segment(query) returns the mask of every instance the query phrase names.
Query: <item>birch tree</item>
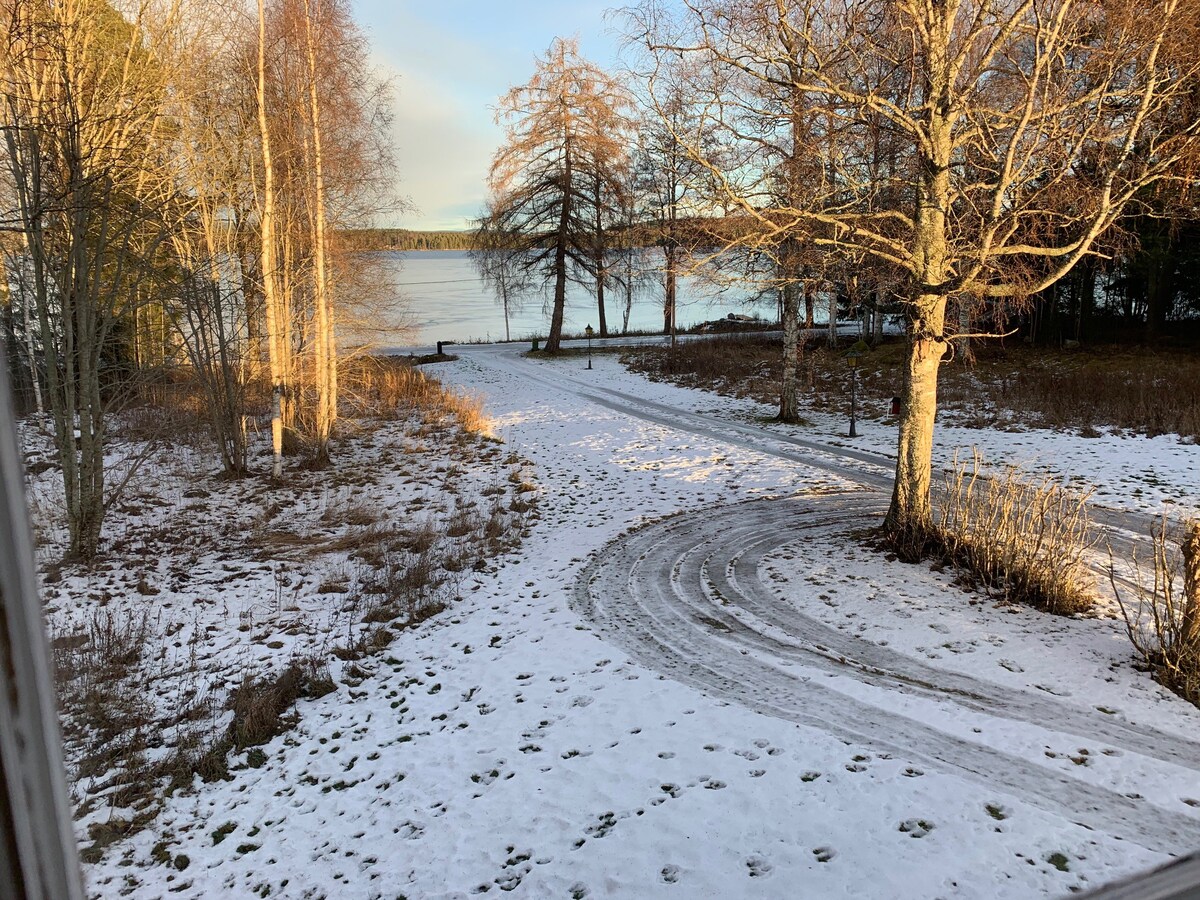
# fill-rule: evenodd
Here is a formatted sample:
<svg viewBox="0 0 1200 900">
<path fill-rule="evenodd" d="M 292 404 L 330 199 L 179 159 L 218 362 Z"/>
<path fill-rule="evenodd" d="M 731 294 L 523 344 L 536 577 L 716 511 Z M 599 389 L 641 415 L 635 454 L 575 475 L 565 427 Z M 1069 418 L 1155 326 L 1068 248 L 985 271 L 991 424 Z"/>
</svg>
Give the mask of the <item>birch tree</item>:
<svg viewBox="0 0 1200 900">
<path fill-rule="evenodd" d="M 155 22 L 159 30 L 150 29 L 149 5 L 133 7 L 127 20 L 102 0 L 10 0 L 0 8 L 6 18 L 7 38 L 3 47 L 0 93 L 5 112 L 4 145 L 16 201 L 15 217 L 23 240 L 24 300 L 35 312 L 40 347 L 45 359 L 45 395 L 51 414 L 62 473 L 71 555 L 88 560 L 97 553 L 105 511 L 122 485 L 106 483 L 107 412 L 115 399 L 108 366 L 119 340 L 119 325 L 133 317 L 144 279 L 155 276 L 154 258 L 167 235 L 161 212 L 174 193 L 160 156 L 164 78 L 159 39 L 171 23 Z"/>
</svg>

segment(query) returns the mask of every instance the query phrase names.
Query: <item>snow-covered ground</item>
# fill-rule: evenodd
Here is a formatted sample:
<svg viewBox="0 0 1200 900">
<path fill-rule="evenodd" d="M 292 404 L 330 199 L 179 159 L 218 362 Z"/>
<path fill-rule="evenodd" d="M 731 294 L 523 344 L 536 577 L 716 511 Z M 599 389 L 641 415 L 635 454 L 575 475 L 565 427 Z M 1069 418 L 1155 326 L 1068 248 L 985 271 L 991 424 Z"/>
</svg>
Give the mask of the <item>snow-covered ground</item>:
<svg viewBox="0 0 1200 900">
<path fill-rule="evenodd" d="M 763 423 L 761 407 L 642 380 L 625 372 L 614 357 L 525 360 L 513 346 L 460 347 L 461 360 L 438 367 L 438 376 L 484 395 L 499 437 L 536 467 L 541 516 L 521 548 L 491 571 L 467 572 L 451 610 L 405 633 L 322 699 L 301 703 L 298 726 L 266 746 L 261 764 L 171 798 L 153 823 L 87 871 L 94 896 L 448 898 L 502 892 L 531 897 L 1020 897 L 1066 894 L 1163 861 L 1200 843 L 1200 713 L 1132 669 L 1122 626 L 1113 619 L 1060 620 L 963 594 L 946 575 L 887 561 L 861 548 L 851 532 L 871 522 L 889 473 L 892 430 L 868 421 L 849 456 L 840 421 L 784 430 Z M 957 441 L 981 445 L 987 456 L 1082 476 L 1122 503 L 1121 479 L 1139 479 L 1138 511 L 1190 504 L 1198 448 L 1156 439 L 1083 438 L 943 429 L 940 453 Z M 371 504 L 372 487 L 362 486 L 351 499 Z"/>
</svg>

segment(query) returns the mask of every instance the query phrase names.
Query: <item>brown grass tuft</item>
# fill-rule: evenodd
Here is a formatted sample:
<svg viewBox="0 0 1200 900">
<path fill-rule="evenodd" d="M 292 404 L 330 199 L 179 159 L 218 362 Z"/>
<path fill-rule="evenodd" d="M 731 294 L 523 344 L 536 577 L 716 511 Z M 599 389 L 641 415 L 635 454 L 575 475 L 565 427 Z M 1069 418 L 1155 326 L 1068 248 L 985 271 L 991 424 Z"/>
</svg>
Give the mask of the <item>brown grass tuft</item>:
<svg viewBox="0 0 1200 900">
<path fill-rule="evenodd" d="M 1124 618 L 1129 638 L 1138 655 L 1161 683 L 1193 704 L 1200 706 L 1200 522 L 1189 522 L 1179 534 L 1173 534 L 1165 518 L 1152 531 L 1153 570 L 1148 581 L 1137 558 L 1133 558 L 1133 588 L 1131 601 L 1122 593 L 1110 552 L 1110 579 Z"/>
<path fill-rule="evenodd" d="M 445 387 L 436 378 L 429 376 L 400 357 L 373 356 L 352 358 L 344 364 L 339 383 L 349 397 L 347 405 L 365 416 L 400 419 L 417 416 L 432 426 L 447 418 L 453 418 L 470 433 L 488 436 L 491 432 L 491 421 L 484 413 L 481 398 L 465 395 Z"/>
<path fill-rule="evenodd" d="M 1094 582 L 1084 557 L 1093 543 L 1086 507 L 1087 494 L 1074 495 L 1049 479 L 1029 484 L 1020 468 L 1010 467 L 995 477 L 982 475 L 983 461 L 977 450 L 970 465 L 955 458 L 947 479 L 941 505 L 941 517 L 932 537 L 945 556 L 965 573 L 969 580 L 1001 593 L 1007 599 L 1032 605 L 1056 614 L 1071 615 L 1087 611 L 1094 603 Z"/>
</svg>

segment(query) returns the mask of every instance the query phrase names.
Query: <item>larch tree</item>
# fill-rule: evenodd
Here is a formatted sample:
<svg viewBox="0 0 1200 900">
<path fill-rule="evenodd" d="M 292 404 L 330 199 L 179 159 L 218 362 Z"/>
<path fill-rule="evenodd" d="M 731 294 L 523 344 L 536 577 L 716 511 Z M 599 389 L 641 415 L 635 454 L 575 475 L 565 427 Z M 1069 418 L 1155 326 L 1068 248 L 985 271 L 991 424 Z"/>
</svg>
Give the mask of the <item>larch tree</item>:
<svg viewBox="0 0 1200 900">
<path fill-rule="evenodd" d="M 734 72 L 740 79 L 801 94 L 812 113 L 835 125 L 814 139 L 808 151 L 825 166 L 821 190 L 807 191 L 802 204 L 782 203 L 765 195 L 753 166 L 727 170 L 694 145 L 688 153 L 708 167 L 732 209 L 757 222 L 764 233 L 802 233 L 816 247 L 845 260 L 874 260 L 901 273 L 908 343 L 895 484 L 885 527 L 895 547 L 912 555 L 922 551 L 932 527 L 931 464 L 939 366 L 955 340 L 965 336 L 946 312 L 949 301 L 967 297 L 992 316 L 1053 284 L 1089 256 L 1100 236 L 1156 182 L 1175 177 L 1177 162 L 1197 143 L 1200 122 L 1167 123 L 1186 105 L 1200 59 L 1188 47 L 1196 38 L 1200 5 L 1186 0 L 901 0 L 883 5 L 872 0 L 686 0 L 679 14 L 653 3 L 634 13 L 634 24 L 651 53 L 699 59 L 708 70 Z M 715 127 L 739 141 L 742 106 L 754 102 L 755 92 L 731 99 L 710 93 L 701 101 Z M 873 140 L 882 133 L 898 151 L 892 171 L 871 164 Z M 987 318 L 976 319 L 988 334 Z"/>
<path fill-rule="evenodd" d="M 506 140 L 495 156 L 489 174 L 490 210 L 482 226 L 505 246 L 504 251 L 530 282 L 545 287 L 550 295 L 551 319 L 545 350 L 555 353 L 560 347 L 568 281 L 590 286 L 602 276 L 597 263 L 597 223 L 619 214 L 624 181 L 620 171 L 625 159 L 630 96 L 614 78 L 581 57 L 573 40 L 556 39 L 528 83 L 512 88 L 500 101 L 496 121 L 507 123 Z"/>
</svg>

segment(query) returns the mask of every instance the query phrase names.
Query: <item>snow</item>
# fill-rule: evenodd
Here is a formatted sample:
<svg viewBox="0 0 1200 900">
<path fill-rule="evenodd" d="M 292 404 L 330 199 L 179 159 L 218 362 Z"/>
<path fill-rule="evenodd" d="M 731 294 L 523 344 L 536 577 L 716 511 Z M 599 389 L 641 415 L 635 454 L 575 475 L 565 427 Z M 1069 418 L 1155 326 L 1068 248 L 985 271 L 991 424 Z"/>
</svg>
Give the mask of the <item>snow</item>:
<svg viewBox="0 0 1200 900">
<path fill-rule="evenodd" d="M 452 609 L 402 634 L 321 700 L 301 702 L 298 726 L 265 746 L 266 762 L 169 798 L 157 820 L 87 869 L 92 896 L 454 898 L 509 892 L 526 897 L 1030 897 L 1096 886 L 1200 845 L 1200 714 L 1132 668 L 1122 625 L 1112 618 L 1060 620 L 963 593 L 948 575 L 888 561 L 863 548 L 851 532 L 870 520 L 895 433 L 882 422 L 863 422 L 864 437 L 850 443 L 832 417 L 792 430 L 762 424 L 763 408 L 632 377 L 610 356 L 537 360 L 501 345 L 456 348 L 461 360 L 438 367 L 437 376 L 483 395 L 505 449 L 532 461 L 542 514 L 521 547 L 490 571 L 465 573 Z M 980 445 L 989 458 L 1095 479 L 1115 506 L 1135 483 L 1143 492 L 1128 505 L 1140 513 L 1188 501 L 1198 450 L 1168 440 L 988 432 L 941 425 L 939 455 L 958 443 Z M 816 628 L 898 668 L 901 680 L 844 664 L 812 643 Z M 772 530 L 753 522 L 801 506 L 812 509 L 814 527 Z M 252 586 L 228 588 L 229 624 L 252 599 L 268 596 L 265 571 Z M 979 703 L 921 684 L 927 674 L 978 688 Z M 735 566 L 759 534 L 770 539 L 752 565 Z M 771 594 L 776 605 L 755 607 L 729 594 Z M 211 652 L 246 656 L 233 639 Z M 404 516 L 404 503 L 390 502 L 386 516 Z"/>
</svg>

